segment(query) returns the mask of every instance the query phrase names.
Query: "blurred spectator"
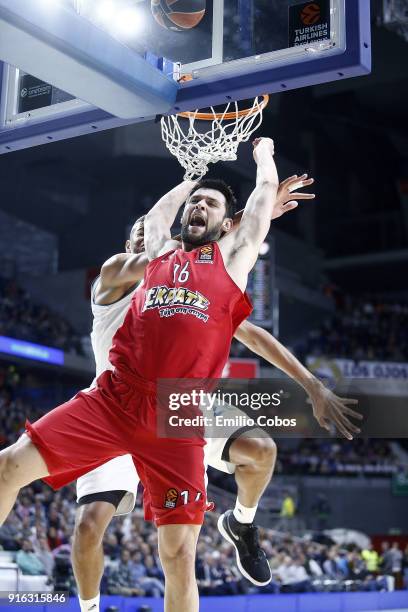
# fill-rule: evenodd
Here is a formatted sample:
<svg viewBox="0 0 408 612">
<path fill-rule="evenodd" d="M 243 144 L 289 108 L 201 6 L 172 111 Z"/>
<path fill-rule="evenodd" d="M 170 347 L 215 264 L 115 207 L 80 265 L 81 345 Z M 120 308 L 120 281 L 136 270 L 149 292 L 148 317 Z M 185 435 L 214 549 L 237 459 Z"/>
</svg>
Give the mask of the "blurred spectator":
<svg viewBox="0 0 408 612">
<path fill-rule="evenodd" d="M 381 554 L 380 565 L 382 573 L 386 575 L 392 575 L 393 565 L 393 554 L 390 547 L 389 542 L 385 541 L 381 543 Z"/>
<path fill-rule="evenodd" d="M 19 544 L 20 526 L 21 522 L 18 517 L 15 513 L 15 511 L 12 511 L 7 521 L 0 528 L 0 545 L 3 549 L 11 551 L 15 551 L 19 550 Z"/>
<path fill-rule="evenodd" d="M 277 568 L 276 573 L 277 576 L 282 585 L 282 592 L 293 592 L 295 593 L 312 591 L 314 590 L 309 576 L 306 571 L 300 559 L 292 560 L 291 556 L 285 556 L 285 557 L 281 565 Z"/>
<path fill-rule="evenodd" d="M 341 358 L 357 360 L 370 360 L 404 362 L 408 360 L 408 303 L 391 301 L 369 296 L 361 297 L 341 296 L 341 299 L 337 299 L 335 316 L 325 321 L 319 329 L 310 332 L 307 344 L 303 349 L 304 355 L 324 356 L 330 358 Z"/>
<path fill-rule="evenodd" d="M 293 498 L 288 491 L 283 491 L 283 498 L 280 513 L 280 519 L 277 528 L 286 531 L 291 531 L 293 520 L 295 516 L 296 509 L 295 502 Z"/>
<path fill-rule="evenodd" d="M 328 528 L 329 519 L 331 512 L 331 508 L 326 495 L 320 492 L 317 495 L 316 501 L 314 503 L 311 508 L 316 518 L 316 527 L 318 531 L 322 531 Z"/>
<path fill-rule="evenodd" d="M 405 548 L 403 557 L 402 561 L 403 577 L 403 584 L 404 588 L 408 590 L 408 543 Z"/>
<path fill-rule="evenodd" d="M 400 574 L 402 570 L 403 553 L 399 547 L 399 543 L 397 542 L 393 542 L 391 549 L 392 563 L 392 573 L 395 574 Z"/>
<path fill-rule="evenodd" d="M 153 567 L 153 557 L 149 556 L 144 560 L 141 552 L 137 551 L 133 554 L 130 568 L 132 583 L 140 585 L 147 596 L 160 597 L 164 595 L 164 582 L 156 577 L 149 576 L 148 577 L 146 563 L 148 557 L 152 561 L 149 561 L 151 571 Z"/>
<path fill-rule="evenodd" d="M 53 574 L 55 565 L 55 560 L 53 555 L 50 549 L 47 539 L 44 537 L 40 537 L 36 546 L 35 547 L 35 551 L 38 558 L 41 562 L 45 570 L 45 572 L 50 578 Z"/>
<path fill-rule="evenodd" d="M 362 557 L 365 562 L 367 571 L 371 573 L 375 573 L 378 571 L 379 563 L 379 557 L 378 553 L 374 549 L 372 544 L 370 543 L 367 549 L 364 549 L 361 554 Z"/>
<path fill-rule="evenodd" d="M 328 558 L 324 561 L 323 566 L 324 574 L 328 577 L 333 580 L 340 580 L 345 576 L 339 566 L 336 550 L 332 548 L 328 553 Z"/>
<path fill-rule="evenodd" d="M 125 548 L 121 550 L 120 560 L 116 569 L 112 569 L 108 577 L 108 593 L 114 595 L 139 596 L 145 594 L 144 591 L 132 576 L 132 568 L 130 558 L 130 552 Z"/>
<path fill-rule="evenodd" d="M 50 548 L 52 550 L 56 549 L 62 545 L 63 543 L 62 539 L 57 530 L 54 526 L 50 526 L 48 530 L 47 537 L 47 541 Z"/>
<path fill-rule="evenodd" d="M 30 540 L 24 539 L 22 545 L 21 550 L 18 551 L 16 557 L 16 562 L 19 568 L 23 574 L 30 575 L 44 575 L 47 573 L 44 566 L 42 562 L 33 550 L 33 546 Z"/>
</svg>

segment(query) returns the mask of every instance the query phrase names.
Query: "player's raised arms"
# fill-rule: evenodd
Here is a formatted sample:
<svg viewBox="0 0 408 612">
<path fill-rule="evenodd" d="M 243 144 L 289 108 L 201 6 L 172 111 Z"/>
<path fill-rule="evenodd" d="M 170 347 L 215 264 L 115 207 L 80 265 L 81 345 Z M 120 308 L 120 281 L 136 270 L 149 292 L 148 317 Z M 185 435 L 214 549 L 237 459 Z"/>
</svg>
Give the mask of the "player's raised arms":
<svg viewBox="0 0 408 612">
<path fill-rule="evenodd" d="M 145 218 L 145 238 L 146 252 L 149 260 L 154 259 L 164 252 L 180 247 L 179 243 L 171 238 L 171 229 L 179 209 L 186 200 L 189 194 L 196 184 L 194 181 L 185 181 L 178 185 L 159 200 Z"/>
<path fill-rule="evenodd" d="M 248 274 L 254 265 L 258 257 L 260 248 L 268 233 L 276 202 L 279 185 L 279 180 L 274 158 L 274 145 L 272 140 L 268 138 L 258 138 L 254 143 L 254 158 L 257 164 L 257 173 L 256 186 L 245 207 L 239 227 L 235 232 L 227 233 L 219 242 L 220 247 L 228 273 L 242 291 L 246 288 Z"/>
</svg>

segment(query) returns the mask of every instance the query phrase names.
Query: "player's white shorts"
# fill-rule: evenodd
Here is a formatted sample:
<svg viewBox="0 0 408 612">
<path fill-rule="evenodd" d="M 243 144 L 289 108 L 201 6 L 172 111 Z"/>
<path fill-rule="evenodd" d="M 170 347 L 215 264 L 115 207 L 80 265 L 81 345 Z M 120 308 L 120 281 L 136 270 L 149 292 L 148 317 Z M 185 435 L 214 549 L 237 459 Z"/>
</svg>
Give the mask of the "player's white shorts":
<svg viewBox="0 0 408 612">
<path fill-rule="evenodd" d="M 127 493 L 122 499 L 115 513 L 116 516 L 126 514 L 133 510 L 136 502 L 137 490 L 140 480 L 133 462 L 132 456 L 127 454 L 114 459 L 89 472 L 77 480 L 77 501 L 86 496 L 113 490 L 122 491 L 127 491 Z"/>
<path fill-rule="evenodd" d="M 122 499 L 116 511 L 115 516 L 130 513 L 134 508 L 136 501 L 138 484 L 140 480 L 131 456 L 123 455 L 108 462 L 78 479 L 77 484 L 77 500 L 89 495 L 115 490 L 124 490 L 128 492 Z M 227 461 L 223 457 L 225 448 L 233 436 L 243 428 L 239 421 L 239 417 L 245 416 L 241 410 L 228 405 L 216 405 L 214 413 L 235 421 L 239 424 L 223 428 L 219 428 L 207 433 L 219 433 L 220 437 L 206 437 L 206 445 L 204 449 L 206 465 L 228 474 L 235 473 L 235 465 Z"/>
</svg>

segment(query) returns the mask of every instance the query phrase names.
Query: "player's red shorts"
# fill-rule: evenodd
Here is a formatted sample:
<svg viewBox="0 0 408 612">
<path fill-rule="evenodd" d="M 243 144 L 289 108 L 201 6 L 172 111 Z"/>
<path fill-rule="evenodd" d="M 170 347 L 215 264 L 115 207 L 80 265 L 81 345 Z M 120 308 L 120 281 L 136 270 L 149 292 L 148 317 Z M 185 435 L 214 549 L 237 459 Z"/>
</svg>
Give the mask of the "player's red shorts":
<svg viewBox="0 0 408 612">
<path fill-rule="evenodd" d="M 156 434 L 156 401 L 154 385 L 111 372 L 106 370 L 99 378 L 95 389 L 80 392 L 71 400 L 50 412 L 33 424 L 27 423 L 27 433 L 40 452 L 48 467 L 49 476 L 43 480 L 55 489 L 62 487 L 113 458 L 127 453 L 132 454 L 136 464 L 140 466 L 139 473 L 149 501 L 151 517 L 158 526 L 168 524 L 201 524 L 206 506 L 204 455 L 204 440 L 199 438 L 187 439 L 158 438 Z"/>
</svg>

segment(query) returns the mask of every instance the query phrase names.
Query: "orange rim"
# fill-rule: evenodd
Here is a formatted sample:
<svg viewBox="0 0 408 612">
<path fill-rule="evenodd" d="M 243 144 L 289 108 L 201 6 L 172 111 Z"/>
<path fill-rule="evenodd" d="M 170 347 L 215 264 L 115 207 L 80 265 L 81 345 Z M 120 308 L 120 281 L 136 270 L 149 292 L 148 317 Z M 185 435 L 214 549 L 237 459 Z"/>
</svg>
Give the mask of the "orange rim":
<svg viewBox="0 0 408 612">
<path fill-rule="evenodd" d="M 267 105 L 269 101 L 269 94 L 262 94 L 262 100 L 257 106 L 241 110 L 237 112 L 219 113 L 204 113 L 192 111 L 188 111 L 179 113 L 177 115 L 183 118 L 192 118 L 205 121 L 211 121 L 215 119 L 219 119 L 228 120 L 251 115 L 260 110 L 263 110 Z"/>
</svg>

